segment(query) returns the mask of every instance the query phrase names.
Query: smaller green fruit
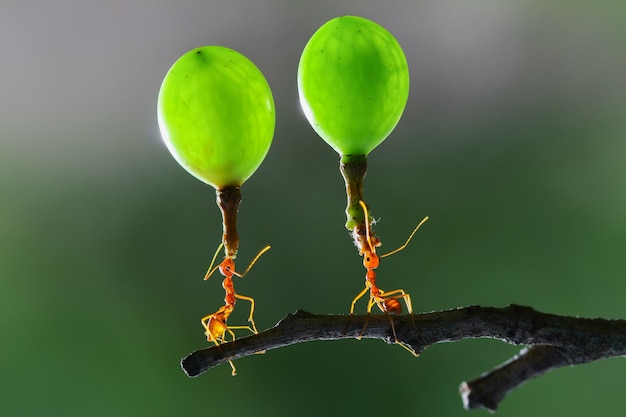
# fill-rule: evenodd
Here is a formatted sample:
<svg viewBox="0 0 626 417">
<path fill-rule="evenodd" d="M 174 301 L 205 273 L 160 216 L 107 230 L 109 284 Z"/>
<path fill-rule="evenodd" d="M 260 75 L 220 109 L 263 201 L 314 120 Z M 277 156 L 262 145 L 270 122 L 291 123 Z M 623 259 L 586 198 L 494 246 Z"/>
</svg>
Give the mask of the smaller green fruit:
<svg viewBox="0 0 626 417">
<path fill-rule="evenodd" d="M 375 22 L 357 16 L 345 16 L 330 20 L 315 32 L 303 50 L 298 69 L 298 83 L 300 102 L 308 121 L 319 135 L 341 155 L 367 155 L 389 135 L 400 119 L 408 98 L 409 88 L 409 73 L 406 58 L 398 42 L 392 34 Z"/>
<path fill-rule="evenodd" d="M 187 52 L 175 62 L 163 80 L 158 98 L 158 120 L 161 133 L 167 147 L 178 163 L 194 176 L 218 189 L 242 184 L 256 171 L 268 152 L 273 136 L 275 124 L 275 112 L 273 99 L 269 85 L 260 70 L 245 56 L 231 49 L 219 46 L 205 46 Z"/>
</svg>

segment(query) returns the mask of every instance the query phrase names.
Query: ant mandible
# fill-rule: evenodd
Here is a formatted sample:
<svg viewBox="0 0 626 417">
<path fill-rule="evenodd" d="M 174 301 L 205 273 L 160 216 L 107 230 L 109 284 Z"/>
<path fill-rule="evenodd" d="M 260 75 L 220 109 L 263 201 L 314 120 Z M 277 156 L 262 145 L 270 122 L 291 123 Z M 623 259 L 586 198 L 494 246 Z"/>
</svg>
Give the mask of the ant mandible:
<svg viewBox="0 0 626 417">
<path fill-rule="evenodd" d="M 412 315 L 412 304 L 410 295 L 402 289 L 390 291 L 384 291 L 377 286 L 375 269 L 379 266 L 380 259 L 396 253 L 402 250 L 406 247 L 417 231 L 428 219 L 427 215 L 415 228 L 407 240 L 403 245 L 392 251 L 380 256 L 376 254 L 376 247 L 381 245 L 379 238 L 371 235 L 370 228 L 370 218 L 366 204 L 361 199 L 359 202 L 364 212 L 366 231 L 366 244 L 359 247 L 359 251 L 363 258 L 363 264 L 367 271 L 365 279 L 365 287 L 353 300 L 351 304 L 350 314 L 354 314 L 355 303 L 369 291 L 370 295 L 367 307 L 367 314 L 371 313 L 372 306 L 377 305 L 384 313 L 399 314 L 402 312 L 402 306 L 399 299 L 403 299 L 407 307 L 408 313 Z"/>
<path fill-rule="evenodd" d="M 271 248 L 269 245 L 263 248 L 251 262 L 243 274 L 235 271 L 234 257 L 227 255 L 221 263 L 215 267 L 213 267 L 216 257 L 223 246 L 223 242 L 218 248 L 214 256 L 210 266 L 204 278 L 206 280 L 218 269 L 224 277 L 222 284 L 225 291 L 224 305 L 214 313 L 207 315 L 201 319 L 201 323 L 205 330 L 207 341 L 215 343 L 216 346 L 226 342 L 227 332 L 234 342 L 235 336 L 233 330 L 240 329 L 244 329 L 256 334 L 258 333 L 253 317 L 254 312 L 255 302 L 252 297 L 242 295 L 235 292 L 232 276 L 243 277 L 252 267 L 263 254 Z M 249 301 L 251 305 L 248 321 L 251 325 L 229 326 L 227 323 L 228 318 L 233 311 L 237 299 Z M 232 375 L 236 376 L 236 369 L 232 361 L 228 360 L 232 370 Z"/>
</svg>

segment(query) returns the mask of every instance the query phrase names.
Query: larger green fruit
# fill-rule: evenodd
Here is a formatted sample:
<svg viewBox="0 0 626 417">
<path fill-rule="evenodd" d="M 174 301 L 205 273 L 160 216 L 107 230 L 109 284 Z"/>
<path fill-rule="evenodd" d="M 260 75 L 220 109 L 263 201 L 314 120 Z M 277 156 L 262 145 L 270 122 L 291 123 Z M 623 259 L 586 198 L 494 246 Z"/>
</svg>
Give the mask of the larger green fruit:
<svg viewBox="0 0 626 417">
<path fill-rule="evenodd" d="M 275 122 L 275 112 L 273 99 L 269 85 L 260 70 L 247 58 L 234 50 L 219 46 L 205 46 L 187 52 L 175 62 L 163 80 L 158 99 L 158 120 L 161 133 L 167 147 L 178 163 L 194 176 L 218 189 L 230 186 L 239 186 L 255 172 L 267 154 L 273 137 Z"/>
<path fill-rule="evenodd" d="M 399 120 L 406 104 L 409 90 L 409 73 L 406 58 L 398 42 L 392 34 L 376 23 L 360 17 L 345 16 L 332 19 L 315 32 L 305 47 L 300 60 L 298 71 L 298 82 L 300 101 L 307 119 L 318 134 L 341 155 L 367 155 L 389 135 Z"/>
</svg>

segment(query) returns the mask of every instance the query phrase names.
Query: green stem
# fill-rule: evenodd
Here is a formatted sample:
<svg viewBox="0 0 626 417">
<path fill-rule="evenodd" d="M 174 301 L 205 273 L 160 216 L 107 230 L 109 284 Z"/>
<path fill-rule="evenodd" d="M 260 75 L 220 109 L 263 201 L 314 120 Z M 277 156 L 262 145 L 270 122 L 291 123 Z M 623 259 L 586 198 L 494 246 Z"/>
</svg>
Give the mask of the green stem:
<svg viewBox="0 0 626 417">
<path fill-rule="evenodd" d="M 239 238 L 237 230 L 237 218 L 238 208 L 241 201 L 241 192 L 239 186 L 230 186 L 216 190 L 216 201 L 222 214 L 223 222 L 223 236 L 222 240 L 225 250 L 225 256 L 235 258 L 237 254 L 239 243 Z"/>
</svg>

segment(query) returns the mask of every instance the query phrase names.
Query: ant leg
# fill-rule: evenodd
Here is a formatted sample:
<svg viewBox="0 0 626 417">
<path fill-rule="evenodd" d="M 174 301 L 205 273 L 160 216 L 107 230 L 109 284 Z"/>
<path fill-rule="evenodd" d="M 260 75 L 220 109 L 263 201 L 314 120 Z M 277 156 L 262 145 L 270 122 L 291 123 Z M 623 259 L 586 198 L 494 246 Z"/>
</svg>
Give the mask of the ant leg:
<svg viewBox="0 0 626 417">
<path fill-rule="evenodd" d="M 201 324 L 205 330 L 204 334 L 207 336 L 207 340 L 216 342 L 216 345 L 219 338 L 212 334 L 212 333 L 209 327 L 209 323 L 211 319 L 215 317 L 215 313 L 203 317 L 201 320 Z"/>
<path fill-rule="evenodd" d="M 243 330 L 247 330 L 253 334 L 258 334 L 258 331 L 256 331 L 256 327 L 254 330 L 252 327 L 248 326 L 240 325 L 242 326 L 229 326 L 229 330 L 230 329 L 238 330 L 236 329 Z M 256 354 L 264 354 L 267 352 L 264 350 L 260 351 L 254 353 Z"/>
<path fill-rule="evenodd" d="M 380 296 L 371 295 L 368 305 L 368 315 L 371 311 L 371 307 L 372 309 L 374 305 L 377 305 L 381 311 L 385 313 L 389 318 L 393 336 L 394 337 L 394 341 L 397 345 L 399 342 L 397 336 L 393 319 L 391 314 L 388 312 L 384 302 L 387 297 L 386 295 L 390 293 L 395 293 L 402 290 L 397 290 L 389 292 L 386 292 L 380 289 Z M 362 331 L 365 332 L 365 326 Z"/>
<path fill-rule="evenodd" d="M 205 330 L 205 334 L 209 342 L 215 340 L 223 342 L 224 340 L 225 333 L 228 327 L 226 323 L 226 320 L 232 309 L 229 305 L 220 307 L 216 312 L 205 316 L 201 319 L 201 323 Z"/>
<path fill-rule="evenodd" d="M 382 312 L 386 312 L 385 306 L 384 303 L 384 296 L 383 298 L 381 293 L 381 297 L 370 295 L 370 300 L 369 298 L 367 312 L 369 315 L 374 305 L 378 306 L 379 308 Z"/>
<path fill-rule="evenodd" d="M 384 311 L 381 302 L 382 304 L 382 299 L 378 299 L 380 298 L 373 296 L 370 292 L 370 296 L 368 302 L 366 311 L 368 316 L 365 321 L 364 325 L 357 339 L 360 341 L 368 325 L 369 317 L 370 314 L 373 306 L 376 305 Z M 367 287 L 364 289 L 366 290 L 369 288 Z"/>
<path fill-rule="evenodd" d="M 356 302 L 361 298 L 369 291 L 369 287 L 367 285 L 353 300 L 351 304 L 350 315 L 353 315 Z M 368 320 L 367 318 L 361 331 L 357 337 L 356 338 L 357 340 L 361 340 L 366 328 L 367 328 Z M 368 300 L 367 314 L 369 315 L 371 311 L 371 307 L 370 304 L 371 300 Z"/>
<path fill-rule="evenodd" d="M 410 294 L 406 293 L 403 289 L 398 289 L 393 291 L 383 292 L 381 293 L 381 297 L 385 299 L 388 298 L 396 298 L 394 299 L 402 298 L 405 302 L 409 314 L 413 314 L 412 305 Z M 392 297 L 390 296 L 395 295 Z"/>
<path fill-rule="evenodd" d="M 232 329 L 236 329 L 238 327 L 236 326 L 232 326 L 234 327 L 228 326 L 225 330 L 222 338 L 223 342 L 226 342 L 225 337 L 226 330 L 230 335 L 231 337 L 231 342 L 234 342 L 235 340 L 235 335 Z"/>
<path fill-rule="evenodd" d="M 233 343 L 235 340 L 235 335 L 233 331 L 230 329 L 235 328 L 236 328 L 236 326 L 234 327 L 227 327 L 224 332 L 224 337 L 223 335 L 222 341 L 225 342 L 225 334 L 227 330 L 230 335 L 231 335 L 232 341 Z M 228 360 L 229 365 L 230 363 L 231 369 L 231 374 L 232 376 L 236 376 L 237 372 L 233 362 L 230 360 Z"/>
<path fill-rule="evenodd" d="M 406 293 L 402 295 L 402 297 L 404 300 L 407 307 L 408 312 L 411 316 L 412 323 L 414 328 L 415 328 L 415 318 L 412 309 L 412 301 L 410 295 L 411 294 Z"/>
<path fill-rule="evenodd" d="M 403 298 L 407 307 L 408 312 L 411 316 L 411 320 L 414 328 L 415 328 L 415 318 L 412 309 L 412 302 L 410 294 L 406 293 L 405 293 L 400 297 Z"/>
<path fill-rule="evenodd" d="M 401 297 L 404 301 L 407 308 L 408 314 L 410 314 L 413 325 L 415 328 L 415 324 L 414 317 L 412 307 L 412 302 L 410 294 L 401 289 L 396 290 L 392 291 L 382 294 L 383 298 L 389 298 L 389 295 L 394 294 L 399 294 L 392 297 L 391 298 L 397 299 Z"/>
<path fill-rule="evenodd" d="M 244 325 L 240 325 L 242 326 L 229 326 L 229 329 L 236 330 L 247 330 L 254 334 L 256 334 L 252 327 Z M 234 337 L 233 340 L 234 342 Z"/>
<path fill-rule="evenodd" d="M 356 302 L 361 298 L 368 292 L 369 288 L 367 285 L 353 300 L 351 304 L 350 313 L 350 315 L 354 314 L 354 310 Z M 371 307 L 368 307 L 368 314 L 371 310 Z"/>
<path fill-rule="evenodd" d="M 406 350 L 410 353 L 415 357 L 419 357 L 419 353 L 417 353 L 411 348 L 407 345 L 402 342 L 398 341 L 396 341 L 396 344 L 400 346 Z"/>
<path fill-rule="evenodd" d="M 381 296 L 386 299 L 396 299 L 402 298 L 406 305 L 408 313 L 411 315 L 411 319 L 414 327 L 415 327 L 414 317 L 412 307 L 412 303 L 411 299 L 410 294 L 406 293 L 402 288 L 397 290 L 390 291 L 388 292 L 384 292 Z M 402 344 L 398 342 L 397 336 L 395 331 L 395 327 L 392 322 L 394 337 L 396 344 Z M 412 350 L 406 349 L 410 351 Z"/>
<path fill-rule="evenodd" d="M 201 323 L 202 325 L 205 329 L 206 331 L 210 330 L 208 328 L 208 323 L 209 319 L 214 315 L 212 314 L 206 316 L 202 318 L 201 319 Z M 206 324 L 205 322 L 206 320 Z"/>
<path fill-rule="evenodd" d="M 237 374 L 236 369 L 232 361 L 228 360 L 229 365 L 230 363 L 231 369 L 231 375 L 234 376 Z M 221 342 L 224 342 L 225 332 L 228 331 L 231 335 L 233 338 L 233 342 L 235 337 L 235 336 L 233 332 L 228 328 L 227 328 L 221 338 Z M 214 344 L 218 347 L 220 346 L 220 343 L 217 339 L 213 339 Z"/>
<path fill-rule="evenodd" d="M 239 299 L 245 300 L 250 302 L 251 306 L 250 308 L 250 312 L 248 320 L 251 324 L 252 325 L 253 333 L 257 334 L 258 332 L 253 317 L 255 305 L 255 300 L 251 297 L 246 296 L 238 294 L 235 294 L 235 297 Z"/>
<path fill-rule="evenodd" d="M 237 374 L 237 372 L 233 362 L 230 360 L 227 362 L 230 364 L 232 371 L 231 369 L 231 374 L 232 376 L 236 376 Z"/>
<path fill-rule="evenodd" d="M 395 324 L 391 315 L 387 314 L 388 318 L 389 318 L 392 330 L 393 338 L 394 336 L 394 341 L 396 344 L 400 344 L 398 340 L 397 335 L 395 328 Z"/>
<path fill-rule="evenodd" d="M 389 298 L 388 295 L 393 294 L 399 294 L 391 298 L 401 298 L 404 300 L 412 320 L 414 328 L 415 327 L 414 316 L 412 312 L 412 304 L 410 295 L 403 290 L 399 289 L 381 294 L 385 298 Z M 395 343 L 399 345 L 411 353 L 413 356 L 417 357 L 420 355 L 408 346 L 398 340 L 397 337 L 392 317 L 390 316 L 391 323 L 395 341 Z"/>
<path fill-rule="evenodd" d="M 372 309 L 374 305 L 377 305 L 381 311 L 383 311 L 389 318 L 395 343 L 398 343 L 397 335 L 395 329 L 395 325 L 392 316 L 387 312 L 384 303 L 384 298 L 382 293 L 381 297 L 371 296 L 368 304 L 368 314 L 370 314 Z M 363 334 L 367 326 L 367 320 L 364 326 L 359 337 L 360 338 Z"/>
<path fill-rule="evenodd" d="M 404 300 L 407 307 L 407 310 L 409 314 L 413 315 L 412 305 L 412 301 L 410 295 L 411 294 L 405 293 L 401 296 Z"/>
</svg>

